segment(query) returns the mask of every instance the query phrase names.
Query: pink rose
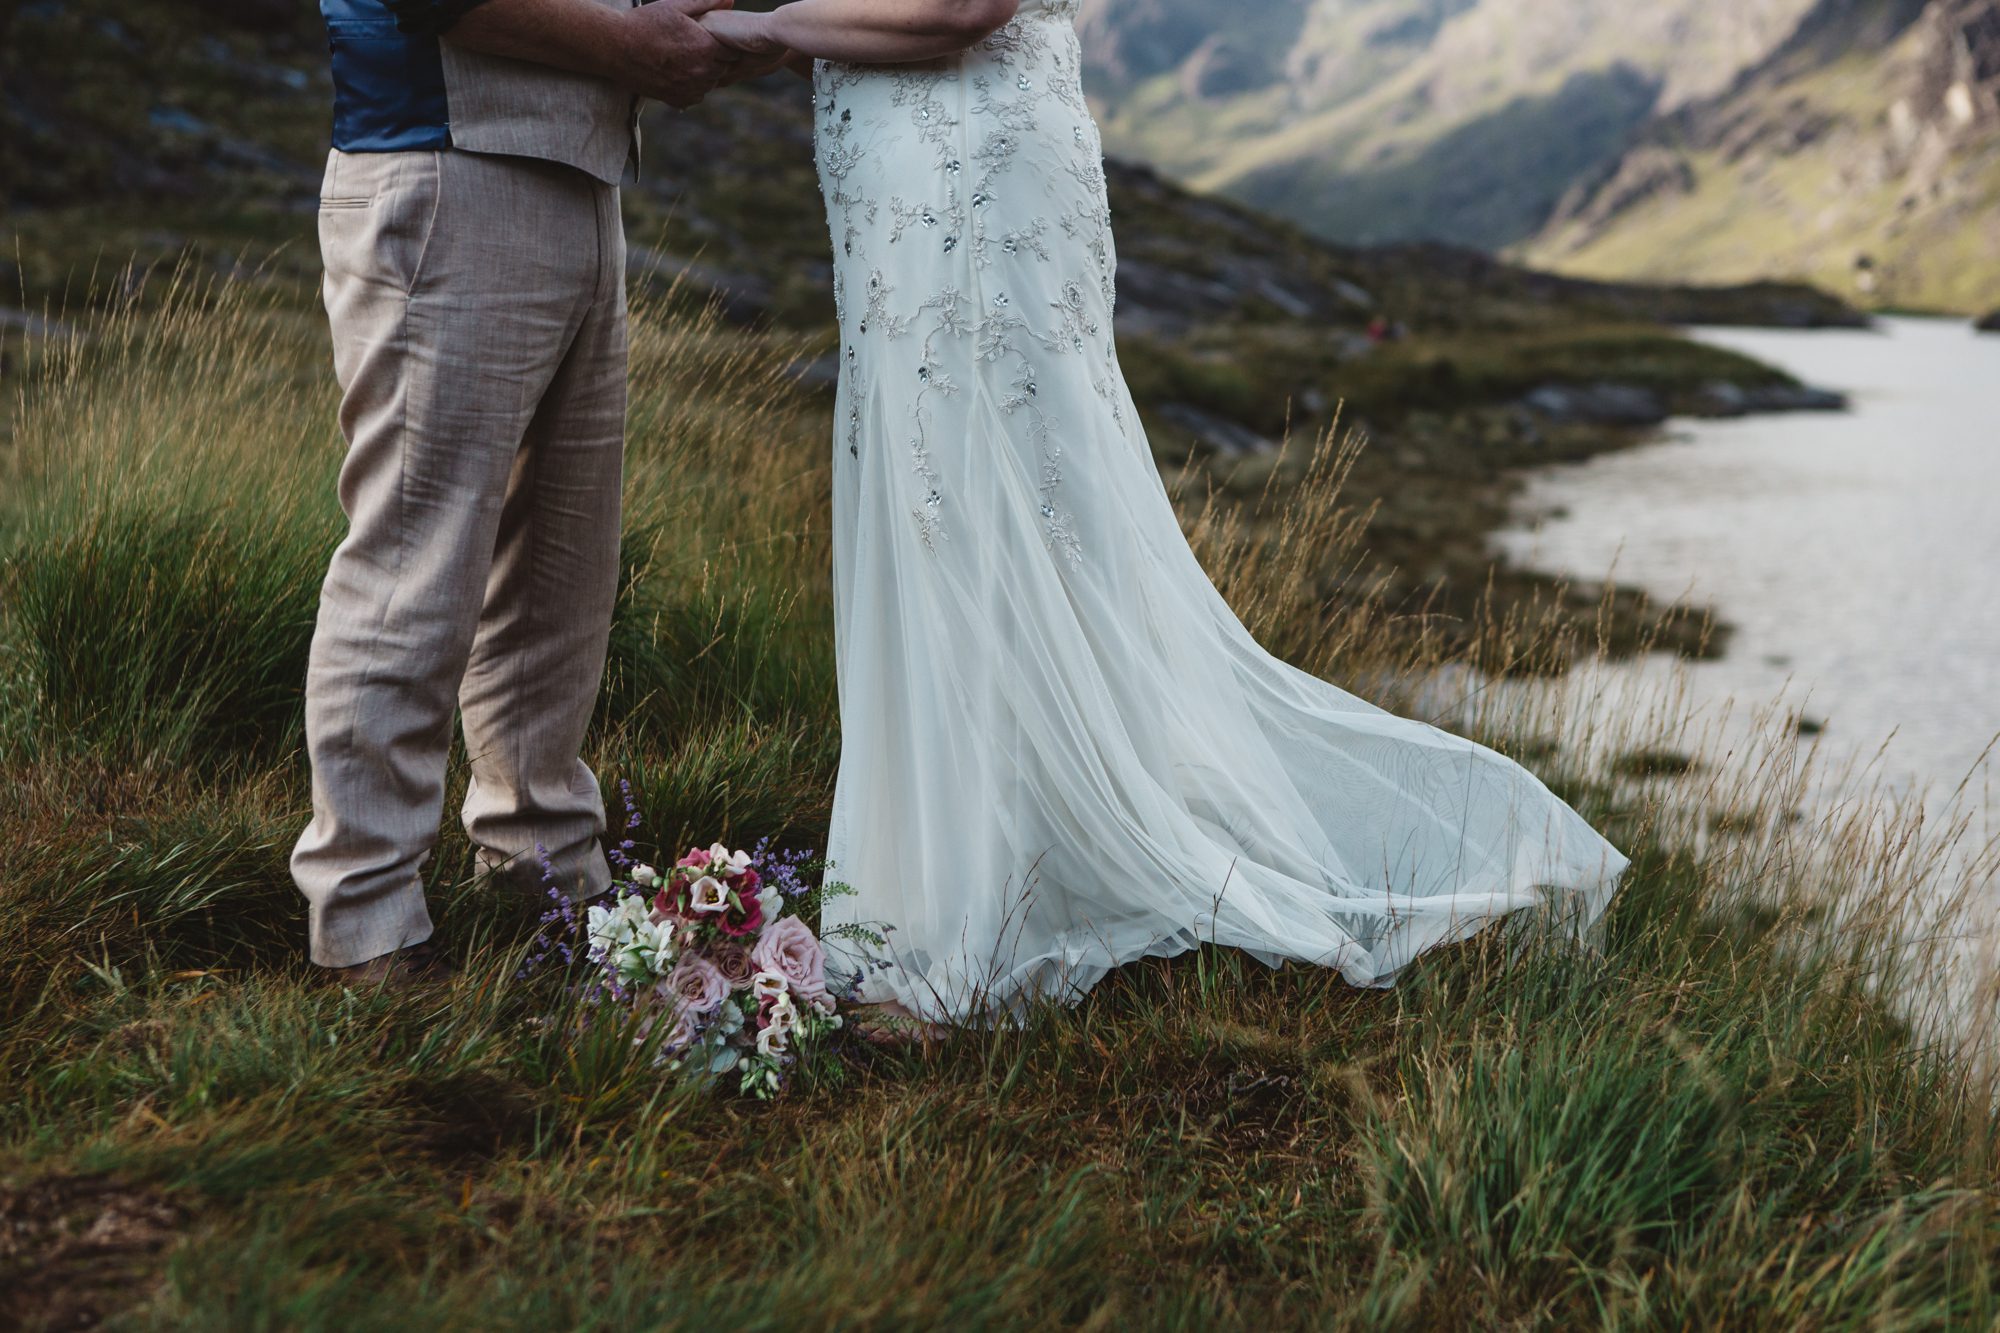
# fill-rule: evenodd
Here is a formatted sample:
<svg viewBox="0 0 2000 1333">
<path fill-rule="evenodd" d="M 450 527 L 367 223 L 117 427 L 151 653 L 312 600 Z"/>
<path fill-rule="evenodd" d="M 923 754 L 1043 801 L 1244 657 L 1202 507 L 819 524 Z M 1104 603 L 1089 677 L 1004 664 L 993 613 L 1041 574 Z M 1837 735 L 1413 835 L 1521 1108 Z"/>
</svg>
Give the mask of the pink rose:
<svg viewBox="0 0 2000 1333">
<path fill-rule="evenodd" d="M 672 970 L 660 985 L 664 987 L 663 998 L 678 1005 L 684 1013 L 703 1018 L 715 1013 L 730 993 L 730 986 L 723 974 L 712 962 L 696 953 L 688 952 L 682 954 Z"/>
<path fill-rule="evenodd" d="M 708 952 L 709 959 L 722 974 L 732 990 L 739 991 L 749 987 L 757 967 L 750 957 L 749 951 L 739 944 L 725 941 L 719 943 Z"/>
<path fill-rule="evenodd" d="M 751 958 L 758 968 L 784 977 L 797 999 L 812 1002 L 827 995 L 824 973 L 824 953 L 821 945 L 809 927 L 798 917 L 785 917 L 767 926 L 751 952 Z"/>
</svg>

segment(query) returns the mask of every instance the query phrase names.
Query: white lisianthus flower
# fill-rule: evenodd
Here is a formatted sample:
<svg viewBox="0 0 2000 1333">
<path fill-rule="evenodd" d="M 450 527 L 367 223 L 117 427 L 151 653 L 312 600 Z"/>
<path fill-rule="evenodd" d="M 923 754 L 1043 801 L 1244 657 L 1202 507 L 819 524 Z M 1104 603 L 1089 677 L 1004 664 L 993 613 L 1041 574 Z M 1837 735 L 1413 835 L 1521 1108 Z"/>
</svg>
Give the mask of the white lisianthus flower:
<svg viewBox="0 0 2000 1333">
<path fill-rule="evenodd" d="M 789 981 L 782 974 L 766 971 L 758 971 L 752 979 L 752 994 L 760 1002 L 765 999 L 783 999 L 789 996 Z"/>
<path fill-rule="evenodd" d="M 716 914 L 726 911 L 729 906 L 729 891 L 722 881 L 712 876 L 703 876 L 690 887 L 690 910 L 700 914 Z"/>
<path fill-rule="evenodd" d="M 732 851 L 723 844 L 717 842 L 708 850 L 715 872 L 729 876 L 739 875 L 750 866 L 751 859 L 750 853 L 742 851 Z"/>
<path fill-rule="evenodd" d="M 631 879 L 634 884 L 642 888 L 650 889 L 655 887 L 659 880 L 658 872 L 649 865 L 642 864 L 634 867 L 631 873 Z"/>
<path fill-rule="evenodd" d="M 789 1046 L 789 1030 L 772 1025 L 760 1032 L 757 1041 L 757 1050 L 760 1055 L 768 1057 L 775 1057 L 786 1053 Z"/>
<path fill-rule="evenodd" d="M 781 911 L 783 902 L 783 894 L 773 883 L 765 882 L 759 887 L 758 898 L 762 921 L 767 925 L 777 919 Z"/>
<path fill-rule="evenodd" d="M 771 1007 L 768 1016 L 768 1027 L 781 1027 L 788 1031 L 798 1025 L 799 1013 L 791 996 L 787 993 L 778 997 Z"/>
<path fill-rule="evenodd" d="M 836 1011 L 836 1002 L 831 995 L 822 995 L 812 999 L 811 1004 L 815 1011 L 823 1016 L 832 1017 Z"/>
</svg>

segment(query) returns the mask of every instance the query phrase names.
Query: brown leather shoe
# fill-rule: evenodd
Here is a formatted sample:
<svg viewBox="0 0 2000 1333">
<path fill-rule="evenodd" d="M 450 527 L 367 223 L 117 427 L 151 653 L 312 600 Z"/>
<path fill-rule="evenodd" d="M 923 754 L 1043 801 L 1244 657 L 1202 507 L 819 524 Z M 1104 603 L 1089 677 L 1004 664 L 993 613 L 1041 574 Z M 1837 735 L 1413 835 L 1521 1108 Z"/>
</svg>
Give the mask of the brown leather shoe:
<svg viewBox="0 0 2000 1333">
<path fill-rule="evenodd" d="M 326 969 L 332 980 L 346 986 L 375 987 L 396 991 L 447 983 L 456 973 L 456 968 L 441 956 L 429 940 L 355 965 Z"/>
</svg>

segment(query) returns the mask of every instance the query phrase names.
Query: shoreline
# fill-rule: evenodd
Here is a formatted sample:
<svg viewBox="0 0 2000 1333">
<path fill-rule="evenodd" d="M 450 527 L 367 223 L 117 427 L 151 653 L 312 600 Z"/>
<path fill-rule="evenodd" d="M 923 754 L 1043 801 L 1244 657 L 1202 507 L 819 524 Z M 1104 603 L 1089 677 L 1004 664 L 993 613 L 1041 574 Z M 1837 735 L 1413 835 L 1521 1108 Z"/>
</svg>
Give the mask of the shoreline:
<svg viewBox="0 0 2000 1333">
<path fill-rule="evenodd" d="M 1998 347 L 1971 334 L 1963 321 L 1905 317 L 1886 325 L 1882 339 L 1788 337 L 1720 329 L 1715 336 L 1854 394 L 1854 410 L 1815 421 L 1689 422 L 1643 453 L 1580 472 L 1530 474 L 1513 524 L 1495 536 L 1504 557 L 1551 572 L 1594 568 L 1616 558 L 1621 576 L 1646 589 L 1688 588 L 1740 631 L 1730 649 L 1698 664 L 1692 682 L 1712 701 L 1732 698 L 1751 708 L 1776 700 L 1850 744 L 1873 748 L 1894 732 L 1895 764 L 1915 781 L 1954 785 L 1979 766 L 1981 748 L 2000 725 L 2000 683 L 1986 664 L 1993 630 L 1981 589 L 1995 549 L 1983 506 L 1996 474 L 1983 442 L 1982 414 Z M 1973 581 L 1956 594 L 1931 594 L 1927 587 L 1956 570 Z M 1899 690 L 1896 683 L 1919 677 L 1934 683 L 1926 690 Z"/>
<path fill-rule="evenodd" d="M 1390 607 L 1432 618 L 1445 642 L 1462 645 L 1477 637 L 1480 623 L 1512 616 L 1567 619 L 1602 633 L 1602 647 L 1614 658 L 1660 648 L 1696 660 L 1721 654 L 1732 630 L 1708 605 L 1667 603 L 1631 583 L 1530 568 L 1506 557 L 1494 544 L 1499 533 L 1514 525 L 1519 493 L 1536 470 L 1642 448 L 1667 438 L 1675 422 L 1850 411 L 1845 395 L 1783 378 L 1760 383 L 1695 378 L 1666 391 L 1606 378 L 1588 380 L 1545 379 L 1517 395 L 1440 412 L 1420 409 L 1373 418 L 1357 414 L 1340 418 L 1364 442 L 1348 480 L 1356 505 L 1376 511 L 1362 544 L 1368 555 L 1366 573 L 1353 582 L 1379 584 Z M 1276 452 L 1235 458 L 1212 457 L 1187 467 L 1161 457 L 1170 484 L 1212 482 L 1248 502 L 1292 464 Z M 1570 660 L 1559 657 L 1527 665 L 1541 674 L 1562 674 Z M 1777 373 L 1745 362 L 1738 369 Z"/>
</svg>

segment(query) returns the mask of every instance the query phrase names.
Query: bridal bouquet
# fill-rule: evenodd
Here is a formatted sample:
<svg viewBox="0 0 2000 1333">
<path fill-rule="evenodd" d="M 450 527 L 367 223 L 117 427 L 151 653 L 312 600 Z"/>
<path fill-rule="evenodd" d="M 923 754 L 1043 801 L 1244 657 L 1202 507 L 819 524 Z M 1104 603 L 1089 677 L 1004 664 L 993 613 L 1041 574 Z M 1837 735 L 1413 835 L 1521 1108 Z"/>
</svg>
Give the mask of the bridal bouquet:
<svg viewBox="0 0 2000 1333">
<path fill-rule="evenodd" d="M 613 999 L 633 1005 L 642 1015 L 642 1037 L 666 1024 L 661 1050 L 669 1068 L 715 1077 L 736 1073 L 744 1093 L 768 1099 L 781 1089 L 785 1067 L 823 1042 L 842 1025 L 821 942 L 795 909 L 808 895 L 793 857 L 760 867 L 758 856 L 718 845 L 690 851 L 665 872 L 634 863 L 612 887 L 609 905 L 592 906 L 585 923 L 589 963 L 600 972 L 600 985 Z"/>
</svg>

